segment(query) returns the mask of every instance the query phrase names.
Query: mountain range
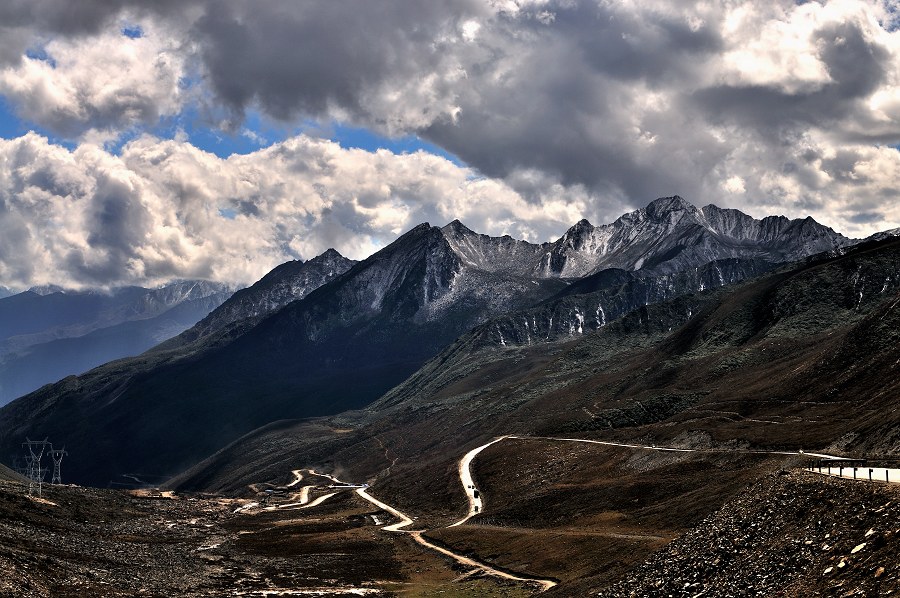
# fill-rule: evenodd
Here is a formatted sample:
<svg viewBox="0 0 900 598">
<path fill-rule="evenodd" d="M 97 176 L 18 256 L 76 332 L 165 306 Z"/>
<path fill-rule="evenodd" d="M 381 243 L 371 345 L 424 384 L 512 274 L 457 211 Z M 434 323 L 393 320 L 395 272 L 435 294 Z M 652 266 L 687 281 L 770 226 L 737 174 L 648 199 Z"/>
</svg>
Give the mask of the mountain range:
<svg viewBox="0 0 900 598">
<path fill-rule="evenodd" d="M 460 342 L 473 349 L 560 345 L 638 313 L 664 301 L 666 317 L 652 326 L 678 328 L 702 307 L 696 294 L 754 277 L 812 255 L 839 256 L 856 242 L 812 221 L 770 217 L 758 221 L 740 212 L 707 206 L 699 210 L 678 196 L 660 199 L 605 226 L 580 221 L 553 243 L 538 244 L 477 234 L 456 220 L 443 228 L 420 224 L 374 255 L 355 264 L 331 250 L 309 262 L 283 264 L 247 290 L 240 291 L 192 328 L 136 358 L 120 360 L 43 388 L 0 410 L 0 454 L 12 452 L 25 434 L 50 435 L 82 455 L 69 461 L 69 476 L 82 483 L 104 485 L 129 472 L 160 476 L 177 473 L 252 430 L 279 420 L 323 416 L 398 400 L 411 381 L 430 377 L 437 363 L 458 354 Z"/>
<path fill-rule="evenodd" d="M 237 493 L 252 481 L 283 479 L 288 464 L 299 462 L 343 473 L 348 479 L 378 479 L 380 496 L 417 512 L 464 504 L 456 493 L 456 460 L 470 448 L 507 433 L 524 437 L 601 438 L 607 441 L 691 448 L 726 447 L 730 449 L 785 450 L 812 447 L 834 453 L 896 455 L 900 450 L 900 422 L 893 406 L 900 389 L 900 284 L 895 269 L 900 257 L 900 237 L 866 243 L 835 256 L 821 255 L 742 283 L 639 307 L 592 334 L 571 336 L 563 342 L 502 345 L 492 333 L 494 323 L 485 324 L 460 337 L 411 376 L 364 409 L 320 419 L 278 422 L 247 435 L 175 478 L 173 488 Z"/>
<path fill-rule="evenodd" d="M 104 291 L 75 291 L 53 286 L 35 287 L 27 291 L 0 299 L 0 405 L 68 375 L 81 373 L 109 361 L 138 354 L 191 327 L 231 295 L 234 288 L 226 284 L 201 281 L 179 281 L 160 288 L 123 287 Z"/>
</svg>

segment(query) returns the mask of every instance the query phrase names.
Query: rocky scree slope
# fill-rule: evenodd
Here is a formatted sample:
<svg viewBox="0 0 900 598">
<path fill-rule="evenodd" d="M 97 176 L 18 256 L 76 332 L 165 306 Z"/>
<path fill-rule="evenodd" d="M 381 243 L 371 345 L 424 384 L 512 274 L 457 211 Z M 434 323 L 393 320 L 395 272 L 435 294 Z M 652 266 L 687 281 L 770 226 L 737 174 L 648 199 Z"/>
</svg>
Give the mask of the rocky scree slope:
<svg viewBox="0 0 900 598">
<path fill-rule="evenodd" d="M 830 479 L 808 473 L 796 472 L 766 477 L 742 493 L 700 524 L 627 574 L 625 579 L 595 594 L 605 598 L 657 596 L 690 597 L 700 594 L 714 596 L 784 596 L 788 598 L 808 596 L 885 596 L 895 593 L 900 584 L 900 492 L 896 486 Z"/>
</svg>

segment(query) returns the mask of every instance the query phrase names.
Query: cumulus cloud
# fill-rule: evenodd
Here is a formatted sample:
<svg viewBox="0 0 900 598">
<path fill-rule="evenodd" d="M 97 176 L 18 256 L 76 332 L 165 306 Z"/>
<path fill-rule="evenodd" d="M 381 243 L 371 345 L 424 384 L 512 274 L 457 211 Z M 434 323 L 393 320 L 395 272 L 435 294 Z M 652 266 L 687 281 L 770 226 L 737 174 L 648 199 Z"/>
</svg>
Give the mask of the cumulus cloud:
<svg viewBox="0 0 900 598">
<path fill-rule="evenodd" d="M 154 29 L 144 30 L 139 37 L 124 36 L 117 28 L 89 38 L 55 39 L 46 43 L 39 54 L 23 57 L 20 63 L 0 70 L 0 92 L 13 105 L 20 116 L 65 137 L 74 138 L 89 132 L 116 137 L 119 131 L 143 124 L 155 125 L 162 116 L 173 115 L 180 111 L 184 94 L 180 82 L 185 73 L 185 57 L 179 48 L 181 42 Z"/>
<path fill-rule="evenodd" d="M 8 286 L 53 283 L 75 286 L 106 286 L 126 283 L 153 284 L 177 278 L 200 278 L 244 283 L 254 281 L 280 262 L 300 257 L 307 259 L 333 246 L 349 257 L 364 258 L 416 224 L 426 221 L 442 225 L 458 217 L 478 229 L 524 237 L 550 237 L 575 222 L 587 208 L 586 199 L 548 197 L 539 205 L 530 204 L 503 182 L 477 177 L 474 171 L 428 153 L 401 154 L 345 149 L 330 141 L 299 136 L 250 154 L 220 158 L 184 142 L 144 136 L 126 144 L 118 156 L 89 143 L 70 151 L 34 133 L 18 139 L 0 141 L 0 279 Z"/>
<path fill-rule="evenodd" d="M 308 0 L 139 2 L 19 0 L 1 6 L 0 93 L 28 119 L 63 136 L 90 141 L 175 114 L 194 102 L 225 113 L 233 129 L 252 139 L 241 118 L 249 110 L 288 123 L 338 121 L 392 135 L 413 133 L 459 156 L 470 168 L 461 168 L 434 156 L 369 153 L 299 136 L 225 161 L 176 140 L 141 137 L 113 156 L 86 142 L 71 152 L 42 142 L 52 164 L 87 181 L 73 205 L 93 207 L 75 213 L 84 227 L 66 245 L 74 278 L 88 282 L 123 267 L 133 279 L 165 278 L 166 273 L 246 280 L 263 265 L 298 254 L 306 257 L 330 245 L 359 258 L 417 221 L 460 218 L 479 230 L 546 240 L 582 216 L 601 223 L 662 195 L 681 194 L 695 203 L 741 208 L 753 215 L 810 216 L 855 237 L 900 225 L 896 183 L 900 176 L 900 38 L 895 2 L 883 0 L 774 1 L 568 0 L 354 0 L 339 3 Z M 28 211 L 0 213 L 0 225 L 28 235 Z M 148 35 L 129 41 L 118 34 L 123 18 L 142 23 Z M 57 65 L 24 54 L 38 39 Z M 111 223 L 109 240 L 90 228 L 92 217 Z M 193 96 L 178 86 L 186 73 L 197 75 Z M 25 263 L 5 266 L 9 276 L 25 277 Z M 20 191 L 38 205 L 38 184 Z M 6 144 L 41 147 L 31 138 Z"/>
<path fill-rule="evenodd" d="M 308 0 L 274 0 L 263 4 L 241 0 L 225 0 L 196 21 L 193 30 L 211 91 L 238 115 L 252 105 L 283 121 L 306 115 L 336 117 L 360 122 L 390 133 L 407 132 L 450 117 L 456 112 L 455 95 L 465 75 L 454 49 L 459 36 L 473 16 L 489 14 L 488 6 L 477 0 L 459 0 L 425 3 L 415 0 L 361 0 L 337 3 Z"/>
</svg>

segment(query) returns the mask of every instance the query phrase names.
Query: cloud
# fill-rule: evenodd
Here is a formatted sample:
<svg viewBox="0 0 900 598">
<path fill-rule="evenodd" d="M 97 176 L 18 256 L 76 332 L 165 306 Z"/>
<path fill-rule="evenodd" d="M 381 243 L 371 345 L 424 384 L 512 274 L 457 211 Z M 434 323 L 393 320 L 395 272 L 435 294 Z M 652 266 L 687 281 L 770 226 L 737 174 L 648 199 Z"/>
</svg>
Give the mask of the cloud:
<svg viewBox="0 0 900 598">
<path fill-rule="evenodd" d="M 375 126 L 388 133 L 410 131 L 440 119 L 451 117 L 455 109 L 455 88 L 464 76 L 452 47 L 473 16 L 489 12 L 482 2 L 471 0 L 424 3 L 416 1 L 361 0 L 339 3 L 287 0 L 274 0 L 263 4 L 238 0 L 216 3 L 216 9 L 207 11 L 194 25 L 193 31 L 210 88 L 220 101 L 238 115 L 251 106 L 258 107 L 275 118 L 289 120 L 301 116 L 334 116 Z"/>
<path fill-rule="evenodd" d="M 20 116 L 63 137 L 76 138 L 90 132 L 115 138 L 119 131 L 139 125 L 155 125 L 162 116 L 175 115 L 180 111 L 185 94 L 180 83 L 185 74 L 185 58 L 179 49 L 180 42 L 154 29 L 146 31 L 139 37 L 129 37 L 115 29 L 89 38 L 57 39 L 47 42 L 41 49 L 40 56 L 25 56 L 19 64 L 0 69 L 0 91 L 12 104 Z"/>
<path fill-rule="evenodd" d="M 300 257 L 308 259 L 330 247 L 361 260 L 420 222 L 442 225 L 457 217 L 475 230 L 496 235 L 507 234 L 537 242 L 554 239 L 584 215 L 596 222 L 610 221 L 601 215 L 608 206 L 584 187 L 564 187 L 537 171 L 516 171 L 511 183 L 479 176 L 476 171 L 422 151 L 410 154 L 342 148 L 333 142 L 300 135 L 249 154 L 221 158 L 181 141 L 142 136 L 126 144 L 118 155 L 86 142 L 71 151 L 33 133 L 15 140 L 0 140 L 0 283 L 19 288 L 43 283 L 96 287 L 126 284 L 156 284 L 176 278 L 199 278 L 241 283 L 253 282 L 279 263 Z M 873 232 L 884 225 L 900 226 L 900 207 L 895 200 L 900 172 L 895 149 L 857 146 L 834 153 L 807 137 L 791 168 L 723 179 L 729 199 L 717 203 L 726 207 L 741 205 L 730 198 L 754 192 L 768 200 L 744 206 L 758 216 L 780 213 L 796 216 L 809 214 L 839 230 Z M 761 160 L 748 149 L 747 160 Z M 828 192 L 809 192 L 816 185 Z M 514 187 L 528 189 L 527 196 Z"/>
<path fill-rule="evenodd" d="M 247 283 L 256 280 L 277 264 L 299 257 L 308 259 L 332 246 L 350 257 L 364 258 L 423 220 L 440 226 L 458 217 L 480 230 L 542 239 L 556 235 L 584 214 L 586 197 L 547 197 L 538 205 L 528 203 L 505 183 L 476 177 L 476 172 L 425 152 L 409 154 L 343 148 L 332 142 L 299 136 L 247 155 L 220 158 L 184 142 L 143 136 L 125 145 L 118 156 L 90 143 L 69 150 L 33 133 L 17 139 L 0 141 L 0 281 L 9 286 L 54 283 L 77 287 L 125 284 L 153 284 L 177 278 L 199 278 Z"/>
<path fill-rule="evenodd" d="M 82 142 L 71 152 L 31 138 L 15 141 L 63 171 L 88 181 L 73 205 L 93 205 L 72 215 L 84 223 L 62 247 L 72 259 L 63 275 L 79 281 L 104 280 L 118 267 L 134 280 L 193 275 L 246 281 L 277 261 L 298 254 L 307 257 L 331 244 L 359 258 L 417 221 L 445 222 L 457 216 L 478 230 L 546 240 L 582 216 L 601 223 L 660 196 L 679 193 L 697 204 L 714 203 L 762 215 L 811 216 L 847 234 L 859 236 L 900 225 L 896 196 L 900 166 L 900 56 L 895 3 L 878 0 L 681 2 L 658 0 L 450 0 L 430 4 L 411 0 L 352 0 L 348 2 L 209 0 L 110 3 L 106 1 L 15 0 L 1 6 L 0 92 L 24 117 L 57 134 Z M 406 156 L 350 150 L 300 136 L 222 161 L 189 145 L 182 134 L 167 142 L 146 135 L 125 146 L 119 155 L 104 154 L 95 144 L 197 107 L 224 116 L 227 125 L 253 139 L 241 117 L 250 110 L 288 124 L 338 122 L 390 135 L 415 134 L 458 156 L 469 169 L 423 153 Z M 1 212 L 2 226 L 16 226 L 38 259 L 45 250 L 28 210 Z M 144 237 L 111 227 L 110 242 L 90 233 L 90 217 L 128 223 Z M 147 33 L 132 40 L 120 34 L 126 20 Z M 9 264 L 6 276 L 27 277 L 27 263 Z M 41 47 L 57 66 L 24 53 Z M 4 183 L 5 193 L 17 193 L 16 183 Z M 69 197 L 51 183 L 52 197 Z M 194 83 L 189 91 L 178 83 L 187 77 Z M 21 186 L 26 195 L 43 186 Z"/>
</svg>

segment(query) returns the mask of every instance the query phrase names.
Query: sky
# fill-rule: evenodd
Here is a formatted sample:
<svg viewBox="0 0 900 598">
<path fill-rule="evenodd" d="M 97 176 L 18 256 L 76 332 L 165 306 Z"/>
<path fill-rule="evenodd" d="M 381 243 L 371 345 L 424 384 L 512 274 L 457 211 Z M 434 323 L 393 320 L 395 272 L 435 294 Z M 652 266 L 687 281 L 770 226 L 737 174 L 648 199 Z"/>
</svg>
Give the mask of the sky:
<svg viewBox="0 0 900 598">
<path fill-rule="evenodd" d="M 0 286 L 19 288 L 51 283 L 74 288 L 161 284 L 169 280 L 197 278 L 247 284 L 289 259 L 310 259 L 331 246 L 350 258 L 363 259 L 421 221 L 441 225 L 458 218 L 475 231 L 539 242 L 554 240 L 582 217 L 600 225 L 663 196 L 680 195 L 698 207 L 711 203 L 756 216 L 811 217 L 853 238 L 900 226 L 900 4 L 897 0 L 767 1 L 561 0 L 167 0 L 9 0 L 0 4 Z"/>
</svg>

